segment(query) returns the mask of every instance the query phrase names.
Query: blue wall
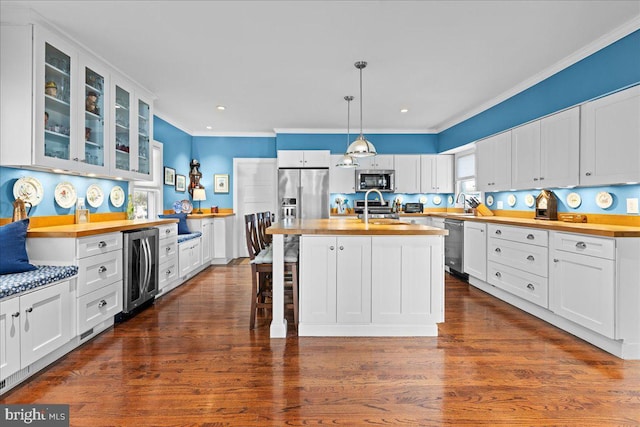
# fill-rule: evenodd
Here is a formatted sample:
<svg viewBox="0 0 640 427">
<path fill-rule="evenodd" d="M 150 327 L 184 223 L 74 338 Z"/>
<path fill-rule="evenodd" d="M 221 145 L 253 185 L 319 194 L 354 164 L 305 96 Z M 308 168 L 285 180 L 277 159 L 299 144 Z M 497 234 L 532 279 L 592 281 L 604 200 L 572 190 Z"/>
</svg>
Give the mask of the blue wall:
<svg viewBox="0 0 640 427">
<path fill-rule="evenodd" d="M 119 208 L 114 207 L 111 203 L 109 197 L 112 188 L 117 185 L 123 188 L 126 195 L 128 191 L 128 181 L 111 180 L 60 174 L 4 167 L 0 167 L 0 218 L 12 218 L 14 197 L 13 186 L 20 177 L 34 177 L 43 185 L 43 200 L 31 209 L 29 216 L 47 216 L 75 214 L 75 207 L 63 209 L 54 201 L 55 187 L 62 182 L 70 182 L 76 190 L 77 197 L 86 197 L 86 191 L 90 185 L 95 184 L 101 188 L 104 194 L 104 201 L 97 209 L 85 204 L 91 213 L 124 212 L 126 208 L 126 203 Z"/>
<path fill-rule="evenodd" d="M 444 131 L 439 134 L 438 151 L 442 152 L 488 136 L 577 104 L 599 97 L 620 89 L 640 83 L 640 29 L 524 91 L 487 110 Z"/>
<path fill-rule="evenodd" d="M 438 136 L 435 134 L 365 134 L 366 139 L 373 143 L 376 149 L 379 154 L 428 154 L 437 153 L 438 143 Z M 277 134 L 276 141 L 277 150 L 312 150 L 317 149 L 330 150 L 332 154 L 342 154 L 346 151 L 347 145 L 346 134 Z M 351 143 L 357 138 L 358 134 L 351 134 L 350 139 Z"/>
<path fill-rule="evenodd" d="M 163 143 L 163 165 L 174 169 L 176 174 L 185 175 L 188 188 L 191 154 L 192 136 L 158 117 L 154 115 L 154 140 Z M 190 196 L 188 192 L 177 192 L 174 185 L 163 185 L 163 190 L 164 210 L 171 209 L 174 201 L 186 199 L 190 200 Z"/>
</svg>

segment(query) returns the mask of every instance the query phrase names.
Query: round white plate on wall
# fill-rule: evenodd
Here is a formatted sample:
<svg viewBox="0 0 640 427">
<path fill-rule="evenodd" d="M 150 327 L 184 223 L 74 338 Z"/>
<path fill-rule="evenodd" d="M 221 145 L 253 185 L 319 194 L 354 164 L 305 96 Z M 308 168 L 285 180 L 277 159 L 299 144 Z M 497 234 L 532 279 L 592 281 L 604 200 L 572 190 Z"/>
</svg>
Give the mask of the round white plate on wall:
<svg viewBox="0 0 640 427">
<path fill-rule="evenodd" d="M 612 206 L 613 202 L 613 197 L 610 193 L 603 191 L 604 192 L 599 192 L 596 196 L 596 202 L 597 206 L 603 209 L 606 209 Z"/>
<path fill-rule="evenodd" d="M 16 181 L 13 187 L 13 194 L 15 199 L 21 198 L 20 199 L 31 204 L 31 206 L 36 206 L 42 201 L 44 193 L 42 185 L 38 179 L 31 177 L 22 177 Z"/>
<path fill-rule="evenodd" d="M 67 182 L 61 182 L 56 186 L 54 194 L 55 200 L 60 207 L 65 208 L 71 208 L 76 203 L 77 197 L 76 191 L 74 187 L 71 183 Z"/>
<path fill-rule="evenodd" d="M 529 194 L 528 193 L 525 197 L 525 200 L 524 200 L 527 207 L 533 207 L 535 203 L 535 199 L 533 195 Z"/>
<path fill-rule="evenodd" d="M 486 198 L 486 202 L 487 206 L 492 206 L 494 202 L 494 199 L 492 195 L 488 195 Z"/>
<path fill-rule="evenodd" d="M 441 201 L 442 201 L 440 196 L 434 196 L 433 199 L 433 204 L 436 205 L 440 205 Z"/>
<path fill-rule="evenodd" d="M 124 190 L 119 186 L 114 186 L 111 191 L 110 194 L 110 200 L 112 205 L 117 208 L 117 207 L 121 207 L 124 203 L 125 197 Z"/>
<path fill-rule="evenodd" d="M 449 205 L 453 205 L 453 196 L 449 195 L 448 198 L 448 203 Z"/>
<path fill-rule="evenodd" d="M 567 206 L 573 209 L 574 209 L 578 208 L 581 204 L 581 196 L 577 193 L 573 192 L 571 193 L 570 193 L 566 196 L 566 200 Z"/>
<path fill-rule="evenodd" d="M 517 200 L 515 195 L 511 194 L 507 197 L 507 202 L 510 207 L 516 206 L 515 205 Z"/>
<path fill-rule="evenodd" d="M 426 196 L 422 196 L 419 198 L 419 202 L 423 204 L 426 204 L 427 202 L 427 198 Z"/>
<path fill-rule="evenodd" d="M 93 184 L 88 187 L 86 194 L 86 199 L 88 204 L 92 207 L 97 208 L 103 204 L 104 198 L 104 194 L 101 188 L 97 184 Z"/>
</svg>

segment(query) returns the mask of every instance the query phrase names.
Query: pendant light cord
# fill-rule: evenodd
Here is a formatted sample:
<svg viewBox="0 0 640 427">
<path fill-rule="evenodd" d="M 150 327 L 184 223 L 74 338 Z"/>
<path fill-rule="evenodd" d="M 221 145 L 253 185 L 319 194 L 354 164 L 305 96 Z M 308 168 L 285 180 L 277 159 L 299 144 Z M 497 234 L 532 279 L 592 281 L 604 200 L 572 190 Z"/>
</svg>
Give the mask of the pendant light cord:
<svg viewBox="0 0 640 427">
<path fill-rule="evenodd" d="M 363 106 L 362 108 L 363 103 L 363 99 L 362 92 L 363 94 L 362 87 L 362 67 L 359 68 L 360 74 L 360 100 L 359 98 L 360 106 L 360 135 L 363 136 L 363 119 L 362 121 L 363 113 Z"/>
</svg>

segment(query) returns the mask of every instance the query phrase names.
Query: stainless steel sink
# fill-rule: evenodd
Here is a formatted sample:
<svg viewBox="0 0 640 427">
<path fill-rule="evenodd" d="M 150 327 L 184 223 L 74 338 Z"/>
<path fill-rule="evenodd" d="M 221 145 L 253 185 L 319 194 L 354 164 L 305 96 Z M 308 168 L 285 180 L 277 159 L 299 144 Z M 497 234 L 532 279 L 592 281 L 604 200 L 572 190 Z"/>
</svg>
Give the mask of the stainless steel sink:
<svg viewBox="0 0 640 427">
<path fill-rule="evenodd" d="M 411 225 L 410 223 L 396 220 L 397 219 L 386 219 L 380 218 L 382 219 L 371 219 L 367 222 L 370 224 L 381 225 Z"/>
</svg>

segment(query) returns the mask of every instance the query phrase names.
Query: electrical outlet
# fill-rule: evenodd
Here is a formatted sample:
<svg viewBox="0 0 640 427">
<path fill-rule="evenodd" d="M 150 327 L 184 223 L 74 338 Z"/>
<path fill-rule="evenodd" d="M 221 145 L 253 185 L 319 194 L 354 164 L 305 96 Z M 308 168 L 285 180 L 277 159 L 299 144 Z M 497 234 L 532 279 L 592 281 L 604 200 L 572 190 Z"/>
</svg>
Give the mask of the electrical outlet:
<svg viewBox="0 0 640 427">
<path fill-rule="evenodd" d="M 637 198 L 628 198 L 627 200 L 626 198 L 627 206 L 627 213 L 630 214 L 636 214 L 640 213 L 639 208 L 639 199 Z"/>
<path fill-rule="evenodd" d="M 502 201 L 498 201 L 497 204 L 497 209 L 503 209 L 504 207 L 504 202 Z"/>
</svg>

